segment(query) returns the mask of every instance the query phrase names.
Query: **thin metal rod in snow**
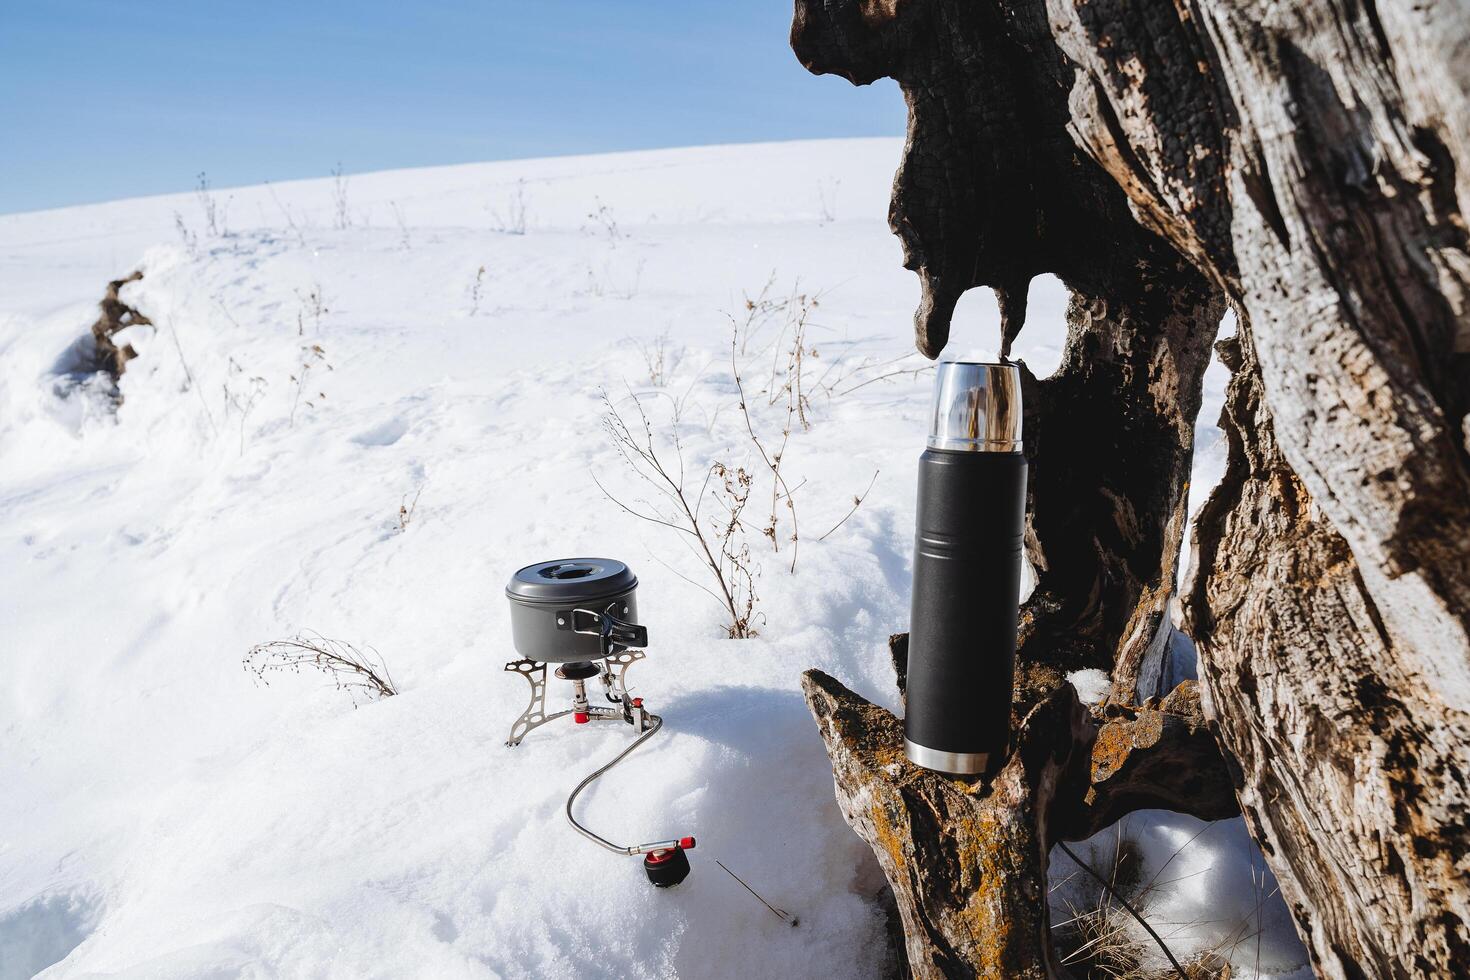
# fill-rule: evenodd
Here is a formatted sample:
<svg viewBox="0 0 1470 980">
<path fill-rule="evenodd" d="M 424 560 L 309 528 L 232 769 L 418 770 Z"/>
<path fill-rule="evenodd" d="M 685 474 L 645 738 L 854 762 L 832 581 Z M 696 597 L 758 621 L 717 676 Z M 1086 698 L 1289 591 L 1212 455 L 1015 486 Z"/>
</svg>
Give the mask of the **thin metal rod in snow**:
<svg viewBox="0 0 1470 980">
<path fill-rule="evenodd" d="M 717 859 L 716 863 L 764 905 L 774 914 L 794 928 L 799 925 L 799 918 L 790 914 L 783 909 L 775 908 L 741 878 Z"/>
<path fill-rule="evenodd" d="M 254 646 L 243 660 L 243 669 L 255 675 L 257 682 L 269 686 L 266 672 L 281 671 L 300 672 L 303 667 L 317 670 L 329 676 L 338 690 L 348 691 L 355 708 L 361 699 L 372 700 L 393 696 L 398 693 L 383 658 L 372 648 L 361 649 L 344 641 L 328 639 L 311 630 L 287 639 L 272 641 Z"/>
</svg>

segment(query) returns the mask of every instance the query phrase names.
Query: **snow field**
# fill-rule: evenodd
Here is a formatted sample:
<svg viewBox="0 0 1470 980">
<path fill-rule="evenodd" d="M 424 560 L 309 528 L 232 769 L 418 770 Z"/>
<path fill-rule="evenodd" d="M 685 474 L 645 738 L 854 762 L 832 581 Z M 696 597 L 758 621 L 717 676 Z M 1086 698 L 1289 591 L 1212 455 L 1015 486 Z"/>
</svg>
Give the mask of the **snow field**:
<svg viewBox="0 0 1470 980">
<path fill-rule="evenodd" d="M 327 180 L 214 192 L 228 233 L 209 235 L 193 194 L 0 217 L 0 555 L 0 976 L 129 976 L 744 977 L 881 976 L 887 956 L 877 865 L 837 812 L 825 755 L 796 685 L 801 669 L 817 665 L 889 707 L 897 702 L 884 641 L 906 625 L 914 466 L 921 447 L 929 377 L 908 374 L 812 400 L 811 429 L 794 431 L 784 462 L 802 530 L 796 571 L 754 533 L 760 636 L 728 641 L 699 565 L 675 533 L 622 513 L 590 479 L 627 502 L 653 498 L 613 456 L 600 425 L 603 389 L 625 413 L 638 397 L 664 436 L 677 401 L 684 462 L 700 477 L 711 461 L 753 466 L 729 370 L 730 315 L 770 280 L 773 296 L 820 293 L 808 337 L 817 371 L 842 363 L 859 382 L 908 351 L 916 285 L 882 219 L 898 142 L 855 140 L 694 149 L 477 165 L 351 177 L 343 228 Z M 622 841 L 697 835 L 693 875 L 675 890 L 650 889 L 635 861 L 599 850 L 567 828 L 560 807 L 576 780 L 626 745 L 626 730 L 548 725 L 513 751 L 501 744 L 527 693 L 501 666 L 514 658 L 502 586 L 519 565 L 585 553 L 619 557 L 636 569 L 649 653 L 627 676 L 667 728 L 584 796 L 578 811 L 595 830 Z M 275 675 L 262 687 L 240 665 L 251 645 L 308 629 L 378 650 L 402 693 L 358 708 L 317 674 Z M 122 295 L 154 322 L 128 331 L 137 350 L 114 406 L 103 385 L 66 376 L 107 280 L 144 268 Z M 1250 849 L 1228 829 L 1176 901 L 1238 919 L 1259 905 L 1237 882 Z M 1056 282 L 1037 282 L 1018 352 L 1036 367 L 1059 357 L 1065 296 Z M 984 344 L 997 333 L 993 304 L 978 296 L 961 305 L 955 343 Z M 717 868 L 716 857 L 802 923 L 790 929 Z M 782 408 L 747 394 L 760 431 L 779 436 Z M 653 384 L 646 353 L 667 335 L 663 377 Z M 816 541 L 872 482 L 862 506 L 824 541 Z M 760 389 L 770 367 L 750 362 L 746 384 Z M 759 340 L 778 353 L 779 316 Z"/>
</svg>

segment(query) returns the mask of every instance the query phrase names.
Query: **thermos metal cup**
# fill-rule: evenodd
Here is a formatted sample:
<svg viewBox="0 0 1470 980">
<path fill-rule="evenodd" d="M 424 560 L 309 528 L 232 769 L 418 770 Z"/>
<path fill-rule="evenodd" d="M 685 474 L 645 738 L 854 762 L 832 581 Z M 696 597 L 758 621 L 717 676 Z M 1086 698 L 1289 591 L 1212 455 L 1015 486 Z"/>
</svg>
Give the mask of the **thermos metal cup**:
<svg viewBox="0 0 1470 980">
<path fill-rule="evenodd" d="M 928 445 L 919 460 L 917 520 L 907 678 L 905 737 L 907 759 L 925 768 L 956 775 L 989 775 L 1002 763 L 1008 749 L 1023 540 L 1027 467 L 1022 450 L 1020 374 L 1013 363 L 946 362 L 938 364 Z"/>
</svg>

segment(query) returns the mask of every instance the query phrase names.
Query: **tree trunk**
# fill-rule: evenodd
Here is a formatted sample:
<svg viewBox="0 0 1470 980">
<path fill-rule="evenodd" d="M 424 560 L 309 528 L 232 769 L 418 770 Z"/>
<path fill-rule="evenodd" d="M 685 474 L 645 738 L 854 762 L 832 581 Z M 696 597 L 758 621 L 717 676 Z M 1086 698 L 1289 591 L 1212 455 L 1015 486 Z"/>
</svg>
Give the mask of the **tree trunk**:
<svg viewBox="0 0 1470 980">
<path fill-rule="evenodd" d="M 797 0 L 791 43 L 806 67 L 861 82 L 897 78 L 910 107 L 908 139 L 889 218 L 924 291 L 915 321 L 918 348 L 933 357 L 945 343 L 957 297 L 976 284 L 997 289 L 1005 346 L 1024 326 L 1026 282 L 1040 272 L 1055 272 L 1073 291 L 1066 360 L 1053 378 L 1027 381 L 1027 450 L 1033 461 L 1027 545 L 1041 578 L 1023 616 L 1021 707 L 1055 704 L 1064 669 L 1111 667 L 1115 701 L 1156 694 L 1204 359 L 1225 298 L 1236 308 L 1240 332 L 1221 351 L 1234 374 L 1224 420 L 1230 451 L 1227 475 L 1200 515 L 1186 618 L 1199 648 L 1206 712 L 1240 769 L 1239 799 L 1323 977 L 1462 975 L 1470 961 L 1470 794 L 1466 774 L 1470 697 L 1470 272 L 1464 217 L 1470 186 L 1470 12 L 1451 2 L 1023 0 Z M 1026 769 L 1008 785 L 1025 798 L 1005 833 L 968 839 L 1046 864 L 1040 841 L 1075 822 L 1075 802 Z M 877 770 L 842 758 L 875 750 L 860 740 L 832 741 L 842 799 Z M 935 856 L 955 838 L 953 825 L 903 823 L 913 854 Z M 1059 720 L 1046 735 L 1063 758 L 1088 758 L 1086 724 L 1064 738 Z M 947 934 L 920 899 L 905 919 L 912 956 L 917 929 Z M 1029 936 L 1036 911 L 1013 892 L 1009 914 Z"/>
<path fill-rule="evenodd" d="M 1416 675 L 1388 632 L 1351 549 L 1285 462 L 1262 397 L 1262 382 L 1252 342 L 1247 336 L 1221 343 L 1233 375 L 1224 416 L 1233 449 L 1226 477 L 1199 517 L 1198 566 L 1189 603 L 1191 632 L 1201 639 L 1201 673 L 1223 736 L 1245 773 L 1240 798 L 1248 823 L 1275 873 L 1322 976 L 1439 977 L 1470 974 L 1470 892 L 1466 878 L 1466 750 L 1470 735 L 1465 716 L 1446 710 L 1428 679 Z"/>
</svg>

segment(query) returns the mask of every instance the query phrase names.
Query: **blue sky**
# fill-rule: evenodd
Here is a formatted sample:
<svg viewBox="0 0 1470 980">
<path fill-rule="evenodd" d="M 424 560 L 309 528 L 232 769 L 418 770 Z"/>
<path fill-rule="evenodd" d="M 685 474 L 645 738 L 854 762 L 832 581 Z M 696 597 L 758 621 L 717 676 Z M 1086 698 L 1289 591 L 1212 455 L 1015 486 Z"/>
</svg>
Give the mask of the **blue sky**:
<svg viewBox="0 0 1470 980">
<path fill-rule="evenodd" d="M 188 189 L 202 170 L 216 187 L 328 174 L 339 161 L 348 172 L 482 160 L 697 144 L 839 136 L 902 135 L 905 117 L 901 96 L 892 81 L 856 89 L 840 78 L 806 74 L 787 47 L 791 0 L 422 0 L 418 2 L 141 2 L 7 1 L 0 5 L 0 213 Z"/>
</svg>

